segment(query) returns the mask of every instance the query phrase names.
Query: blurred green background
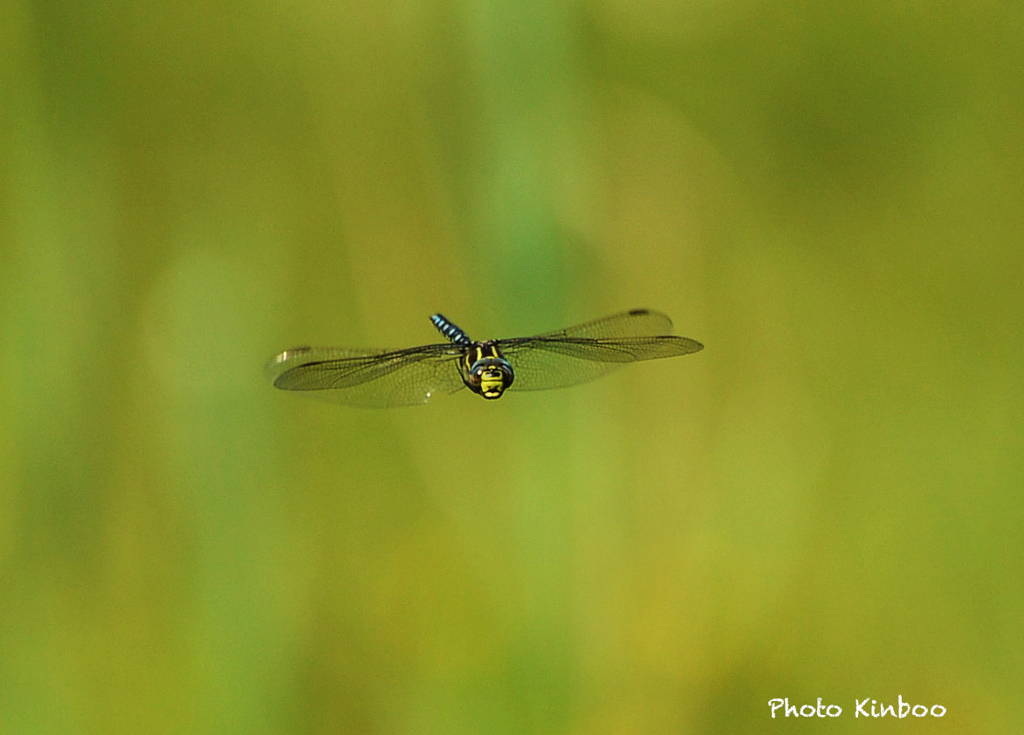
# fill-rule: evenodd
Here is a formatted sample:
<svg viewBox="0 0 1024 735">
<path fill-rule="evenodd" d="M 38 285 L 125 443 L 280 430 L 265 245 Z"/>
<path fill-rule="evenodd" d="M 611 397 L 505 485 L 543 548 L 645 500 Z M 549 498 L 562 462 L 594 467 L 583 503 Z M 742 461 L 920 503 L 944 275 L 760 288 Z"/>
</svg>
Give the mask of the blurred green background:
<svg viewBox="0 0 1024 735">
<path fill-rule="evenodd" d="M 1024 718 L 1024 543 L 1022 490 L 1024 191 L 1024 7 L 1019 4 L 613 0 L 574 2 L 123 2 L 72 4 L 7 0 L 1 15 L 0 100 L 0 731 L 7 733 L 726 733 L 823 729 L 818 721 L 770 719 L 769 698 L 842 706 L 829 732 L 1011 733 Z M 441 310 L 477 338 L 534 334 L 634 307 L 659 308 L 707 349 L 689 358 L 646 363 L 569 391 L 511 394 L 493 404 L 464 392 L 424 407 L 369 412 L 308 401 L 272 389 L 261 372 L 271 354 L 298 344 L 401 347 L 439 340 L 427 316 Z M 854 719 L 854 700 L 895 701 L 947 707 L 947 716 L 927 723 Z"/>
</svg>

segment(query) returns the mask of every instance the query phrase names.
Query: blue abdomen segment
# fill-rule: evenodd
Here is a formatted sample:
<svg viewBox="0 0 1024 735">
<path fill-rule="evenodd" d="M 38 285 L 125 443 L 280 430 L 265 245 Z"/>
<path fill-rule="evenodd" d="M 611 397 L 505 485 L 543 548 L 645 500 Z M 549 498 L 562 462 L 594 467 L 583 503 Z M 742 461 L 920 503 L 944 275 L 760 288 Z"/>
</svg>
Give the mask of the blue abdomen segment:
<svg viewBox="0 0 1024 735">
<path fill-rule="evenodd" d="M 472 344 L 472 342 L 464 331 L 441 314 L 435 314 L 430 317 L 432 322 L 440 333 L 456 345 L 465 346 Z"/>
</svg>

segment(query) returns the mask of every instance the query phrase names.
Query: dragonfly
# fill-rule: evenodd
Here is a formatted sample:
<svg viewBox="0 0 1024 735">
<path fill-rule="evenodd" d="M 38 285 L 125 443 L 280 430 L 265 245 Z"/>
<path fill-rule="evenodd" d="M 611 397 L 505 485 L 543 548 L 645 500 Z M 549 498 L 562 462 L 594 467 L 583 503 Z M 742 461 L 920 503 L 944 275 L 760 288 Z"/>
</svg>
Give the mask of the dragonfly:
<svg viewBox="0 0 1024 735">
<path fill-rule="evenodd" d="M 665 314 L 646 309 L 636 309 L 537 336 L 475 341 L 441 313 L 429 317 L 446 342 L 401 349 L 361 349 L 302 347 L 286 350 L 271 359 L 266 368 L 267 377 L 278 389 L 308 393 L 312 396 L 348 406 L 378 408 L 425 404 L 436 396 L 454 393 L 465 388 L 487 400 L 497 400 L 507 391 L 532 391 L 567 387 L 591 381 L 629 363 L 685 355 L 700 351 L 704 346 L 696 340 L 671 335 L 672 322 Z"/>
</svg>

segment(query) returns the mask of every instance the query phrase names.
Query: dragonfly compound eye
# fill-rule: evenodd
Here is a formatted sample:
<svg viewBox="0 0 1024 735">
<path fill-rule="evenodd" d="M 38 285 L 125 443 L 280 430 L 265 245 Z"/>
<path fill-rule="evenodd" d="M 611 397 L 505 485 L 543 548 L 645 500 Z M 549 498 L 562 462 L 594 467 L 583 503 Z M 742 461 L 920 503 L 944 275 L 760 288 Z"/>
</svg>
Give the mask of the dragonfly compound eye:
<svg viewBox="0 0 1024 735">
<path fill-rule="evenodd" d="M 500 398 L 504 391 L 513 384 L 514 374 L 508 361 L 502 358 L 483 358 L 474 363 L 470 372 L 469 387 L 487 399 L 495 399 Z"/>
</svg>

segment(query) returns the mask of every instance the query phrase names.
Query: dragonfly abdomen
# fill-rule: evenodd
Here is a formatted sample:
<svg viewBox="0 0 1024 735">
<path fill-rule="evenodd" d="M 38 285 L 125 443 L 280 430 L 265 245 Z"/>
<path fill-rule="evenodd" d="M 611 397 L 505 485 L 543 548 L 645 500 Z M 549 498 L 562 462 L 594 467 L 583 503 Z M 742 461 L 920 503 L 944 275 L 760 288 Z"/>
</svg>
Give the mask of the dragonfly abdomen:
<svg viewBox="0 0 1024 735">
<path fill-rule="evenodd" d="M 467 346 L 472 344 L 472 340 L 468 337 L 464 331 L 441 314 L 435 314 L 430 317 L 432 322 L 441 334 L 455 344 L 462 346 Z"/>
</svg>

